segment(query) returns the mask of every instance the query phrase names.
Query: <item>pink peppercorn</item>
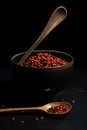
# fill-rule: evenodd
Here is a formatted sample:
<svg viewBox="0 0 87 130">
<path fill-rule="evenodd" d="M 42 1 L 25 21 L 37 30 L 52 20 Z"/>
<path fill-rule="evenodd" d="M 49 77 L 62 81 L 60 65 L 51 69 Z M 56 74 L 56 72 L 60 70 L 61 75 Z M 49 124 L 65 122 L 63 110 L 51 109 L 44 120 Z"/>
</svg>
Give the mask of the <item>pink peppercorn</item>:
<svg viewBox="0 0 87 130">
<path fill-rule="evenodd" d="M 17 119 L 15 117 L 11 117 L 11 120 L 14 121 Z"/>
<path fill-rule="evenodd" d="M 46 68 L 56 67 L 61 65 L 65 65 L 69 63 L 63 59 L 60 58 L 53 55 L 53 54 L 43 52 L 45 53 L 42 53 L 40 52 L 38 53 L 37 54 L 30 57 L 21 65 L 20 63 L 21 67 L 22 66 L 35 68 L 39 67 L 40 69 L 41 67 Z"/>
<path fill-rule="evenodd" d="M 21 120 L 21 124 L 24 124 L 26 122 L 23 120 Z"/>
<path fill-rule="evenodd" d="M 38 121 L 40 119 L 37 117 L 35 117 L 35 121 Z"/>
<path fill-rule="evenodd" d="M 67 107 L 64 106 L 64 105 L 61 105 L 57 106 L 50 106 L 52 107 L 48 109 L 48 112 L 51 114 L 56 114 L 54 113 L 58 114 L 61 114 L 67 111 Z"/>
<path fill-rule="evenodd" d="M 75 103 L 75 100 L 72 100 L 72 103 Z"/>
<path fill-rule="evenodd" d="M 42 116 L 39 118 L 42 120 L 45 118 Z"/>
</svg>

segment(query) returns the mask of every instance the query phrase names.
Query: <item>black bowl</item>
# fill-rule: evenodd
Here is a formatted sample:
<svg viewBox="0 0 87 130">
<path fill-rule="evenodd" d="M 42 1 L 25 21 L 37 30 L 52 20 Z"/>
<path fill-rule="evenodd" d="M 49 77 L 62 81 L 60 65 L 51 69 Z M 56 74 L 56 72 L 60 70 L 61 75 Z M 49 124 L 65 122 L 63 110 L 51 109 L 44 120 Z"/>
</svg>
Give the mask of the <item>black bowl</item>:
<svg viewBox="0 0 87 130">
<path fill-rule="evenodd" d="M 11 60 L 13 67 L 13 82 L 15 87 L 18 86 L 17 88 L 21 90 L 26 94 L 27 93 L 31 94 L 33 92 L 34 95 L 36 92 L 36 95 L 43 96 L 45 97 L 49 95 L 49 94 L 52 95 L 55 93 L 59 93 L 65 89 L 69 85 L 72 74 L 74 59 L 71 55 L 64 52 L 57 51 L 53 50 L 35 50 L 30 54 L 32 55 L 36 55 L 36 53 L 41 52 L 47 52 L 53 54 L 53 55 L 61 58 L 66 60 L 69 63 L 66 65 L 62 65 L 57 67 L 45 68 L 32 68 L 21 66 L 18 63 L 18 62 L 23 56 L 26 52 L 22 52 L 15 55 L 11 58 Z"/>
</svg>

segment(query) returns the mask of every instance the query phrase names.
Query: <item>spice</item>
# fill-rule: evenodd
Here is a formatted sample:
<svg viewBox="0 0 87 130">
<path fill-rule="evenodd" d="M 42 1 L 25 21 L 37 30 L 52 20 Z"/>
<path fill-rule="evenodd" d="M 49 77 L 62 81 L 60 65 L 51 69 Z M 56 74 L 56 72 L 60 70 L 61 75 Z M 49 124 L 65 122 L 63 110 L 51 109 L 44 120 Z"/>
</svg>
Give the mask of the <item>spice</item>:
<svg viewBox="0 0 87 130">
<path fill-rule="evenodd" d="M 40 119 L 37 117 L 36 116 L 35 121 L 38 121 Z"/>
<path fill-rule="evenodd" d="M 14 121 L 17 119 L 15 117 L 11 117 L 11 120 Z"/>
<path fill-rule="evenodd" d="M 48 110 L 49 113 L 52 114 L 62 114 L 67 111 L 67 107 L 64 106 L 64 105 L 61 105 L 57 106 L 51 106 Z"/>
<path fill-rule="evenodd" d="M 26 122 L 23 120 L 21 120 L 20 123 L 23 124 Z"/>
<path fill-rule="evenodd" d="M 63 59 L 62 59 L 59 57 L 57 57 L 52 54 L 45 52 L 44 53 L 40 52 L 38 53 L 37 54 L 32 56 L 27 59 L 24 63 L 20 64 L 22 66 L 35 68 L 39 67 L 40 68 L 45 68 L 56 67 L 61 65 L 65 65 L 69 63 Z"/>
<path fill-rule="evenodd" d="M 45 118 L 42 116 L 39 118 L 42 120 Z"/>
<path fill-rule="evenodd" d="M 75 100 L 72 100 L 72 103 L 75 103 Z"/>
<path fill-rule="evenodd" d="M 44 120 L 44 116 L 39 116 L 41 117 L 35 117 L 35 121 Z"/>
</svg>

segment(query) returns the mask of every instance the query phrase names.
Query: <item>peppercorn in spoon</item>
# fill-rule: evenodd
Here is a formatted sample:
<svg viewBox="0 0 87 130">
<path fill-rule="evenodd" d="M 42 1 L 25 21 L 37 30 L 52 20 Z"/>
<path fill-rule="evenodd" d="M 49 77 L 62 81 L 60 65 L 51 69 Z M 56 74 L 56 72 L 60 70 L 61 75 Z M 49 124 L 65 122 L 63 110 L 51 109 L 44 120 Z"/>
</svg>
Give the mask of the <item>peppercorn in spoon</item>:
<svg viewBox="0 0 87 130">
<path fill-rule="evenodd" d="M 66 18 L 67 14 L 67 10 L 64 6 L 60 6 L 56 8 L 53 12 L 51 16 L 46 25 L 41 34 L 35 42 L 23 56 L 19 61 L 18 63 L 19 65 L 23 63 L 28 57 L 31 53 L 42 41 L 52 30 L 56 27 Z"/>
<path fill-rule="evenodd" d="M 6 108 L 0 109 L 0 114 L 2 112 L 6 112 L 19 111 L 23 111 L 36 110 L 41 110 L 49 114 L 58 115 L 63 115 L 67 113 L 72 109 L 72 105 L 70 103 L 66 102 L 52 102 L 50 103 L 49 103 L 45 105 L 37 107 L 29 107 L 15 108 Z"/>
</svg>

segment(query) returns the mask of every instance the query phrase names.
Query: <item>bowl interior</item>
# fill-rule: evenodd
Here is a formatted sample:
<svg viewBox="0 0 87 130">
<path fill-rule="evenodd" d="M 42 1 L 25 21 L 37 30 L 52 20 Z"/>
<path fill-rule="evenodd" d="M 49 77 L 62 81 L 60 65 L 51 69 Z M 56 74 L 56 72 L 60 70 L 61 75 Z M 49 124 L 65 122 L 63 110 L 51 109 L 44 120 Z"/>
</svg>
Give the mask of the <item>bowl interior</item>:
<svg viewBox="0 0 87 130">
<path fill-rule="evenodd" d="M 51 68 L 56 68 L 65 67 L 66 66 L 67 67 L 73 65 L 74 59 L 70 54 L 64 52 L 52 50 L 36 50 L 32 52 L 30 56 L 36 55 L 38 52 L 42 52 L 43 53 L 44 52 L 49 53 L 53 55 L 62 59 L 66 60 L 68 63 L 67 65 L 62 65 L 57 67 L 53 67 Z M 13 56 L 11 60 L 14 64 L 18 65 L 19 60 L 21 59 L 26 52 L 22 52 L 20 53 L 19 53 Z"/>
</svg>

